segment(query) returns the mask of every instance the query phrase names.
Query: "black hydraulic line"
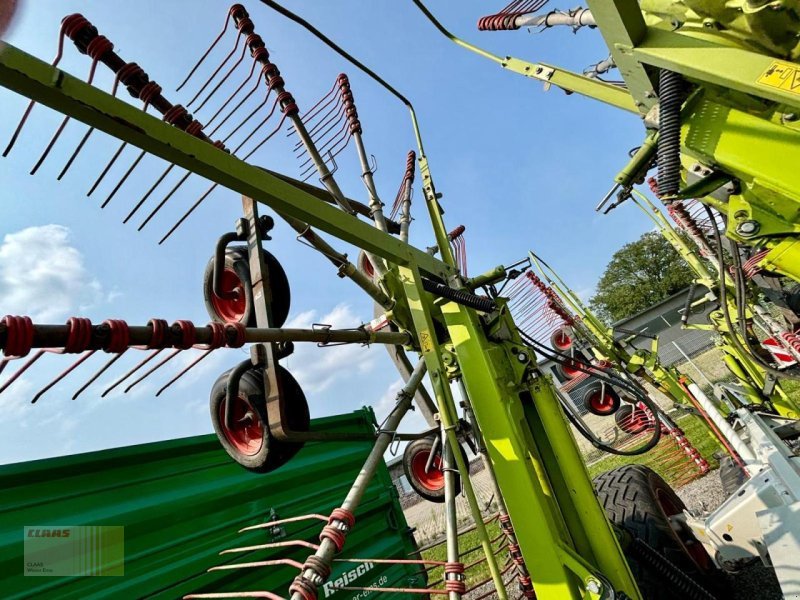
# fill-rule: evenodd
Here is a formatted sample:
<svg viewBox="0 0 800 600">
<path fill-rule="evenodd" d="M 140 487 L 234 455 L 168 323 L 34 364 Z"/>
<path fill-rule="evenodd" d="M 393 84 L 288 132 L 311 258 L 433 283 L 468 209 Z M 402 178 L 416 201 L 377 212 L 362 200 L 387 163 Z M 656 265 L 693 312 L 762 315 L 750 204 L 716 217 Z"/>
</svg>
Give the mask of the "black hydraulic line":
<svg viewBox="0 0 800 600">
<path fill-rule="evenodd" d="M 800 380 L 800 376 L 784 372 L 774 368 L 763 360 L 753 349 L 746 334 L 746 330 L 742 329 L 742 335 L 747 345 L 747 349 L 743 346 L 737 334 L 737 329 L 733 325 L 727 303 L 727 289 L 725 281 L 725 272 L 727 271 L 724 260 L 724 250 L 722 245 L 721 234 L 713 213 L 707 205 L 702 204 L 710 220 L 712 232 L 717 249 L 717 260 L 719 264 L 720 284 L 719 296 L 722 311 L 727 327 L 731 334 L 731 340 L 736 348 L 743 354 L 749 354 L 764 371 L 777 377 L 795 380 Z M 743 300 L 738 293 L 735 301 L 739 314 L 743 316 Z M 734 269 L 734 277 L 736 278 L 741 275 L 741 269 Z M 743 327 L 745 321 L 740 318 Z M 734 291 L 739 291 L 737 286 Z"/>
<path fill-rule="evenodd" d="M 659 409 L 643 391 L 629 382 L 606 372 L 601 372 L 595 367 L 579 359 L 556 352 L 526 334 L 522 330 L 516 329 L 522 338 L 536 350 L 546 358 L 563 365 L 569 361 L 569 366 L 610 385 L 614 385 L 632 394 L 642 402 L 655 417 L 660 413 Z M 661 429 L 657 423 L 653 430 L 653 436 L 643 447 L 634 451 L 624 452 L 600 442 L 596 437 L 589 432 L 580 424 L 565 410 L 568 419 L 575 425 L 577 430 L 594 446 L 602 451 L 621 456 L 634 456 L 643 454 L 657 445 L 661 436 Z"/>
<path fill-rule="evenodd" d="M 320 31 L 301 17 L 290 11 L 272 0 L 259 0 L 264 4 L 271 8 L 283 16 L 296 23 L 304 28 L 337 53 L 358 68 L 377 82 L 409 108 L 413 108 L 411 102 L 397 90 L 377 74 L 339 46 Z"/>
<path fill-rule="evenodd" d="M 684 83 L 681 74 L 661 68 L 659 76 L 659 134 L 657 146 L 658 191 L 660 196 L 672 196 L 678 193 L 680 186 L 680 116 L 683 99 L 683 89 Z"/>
</svg>

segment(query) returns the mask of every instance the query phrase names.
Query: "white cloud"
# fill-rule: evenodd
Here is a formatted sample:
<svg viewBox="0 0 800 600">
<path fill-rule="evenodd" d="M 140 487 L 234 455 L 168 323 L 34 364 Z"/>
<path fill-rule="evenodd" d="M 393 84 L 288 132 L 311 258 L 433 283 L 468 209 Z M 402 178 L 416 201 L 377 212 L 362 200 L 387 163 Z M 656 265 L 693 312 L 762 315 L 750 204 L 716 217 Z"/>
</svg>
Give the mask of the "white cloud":
<svg viewBox="0 0 800 600">
<path fill-rule="evenodd" d="M 335 383 L 344 380 L 364 376 L 375 368 L 375 357 L 368 348 L 358 344 L 352 344 L 320 348 L 312 343 L 295 343 L 295 353 L 281 362 L 291 372 L 301 385 L 306 394 L 323 391 L 329 388 Z M 310 328 L 315 323 L 323 323 L 336 328 L 358 327 L 362 322 L 352 311 L 351 305 L 339 304 L 326 314 L 318 318 L 318 312 L 314 310 L 303 312 L 286 322 L 285 328 Z"/>
<path fill-rule="evenodd" d="M 50 224 L 45 226 L 30 227 L 4 236 L 0 251 L 0 307 L 5 314 L 19 314 L 31 316 L 35 321 L 51 321 L 62 318 L 79 309 L 84 310 L 103 300 L 102 286 L 86 269 L 83 256 L 70 242 L 70 230 L 62 225 Z"/>
</svg>

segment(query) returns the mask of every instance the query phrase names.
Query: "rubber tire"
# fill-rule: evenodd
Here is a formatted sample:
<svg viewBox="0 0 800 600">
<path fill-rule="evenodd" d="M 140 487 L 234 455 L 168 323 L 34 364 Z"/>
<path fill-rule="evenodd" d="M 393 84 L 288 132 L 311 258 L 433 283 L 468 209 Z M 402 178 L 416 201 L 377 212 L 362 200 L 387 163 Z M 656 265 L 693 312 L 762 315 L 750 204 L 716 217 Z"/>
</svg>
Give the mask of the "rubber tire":
<svg viewBox="0 0 800 600">
<path fill-rule="evenodd" d="M 625 465 L 597 476 L 594 480 L 594 486 L 601 505 L 612 523 L 627 530 L 632 536 L 645 542 L 711 593 L 720 593 L 725 581 L 725 575 L 715 567 L 709 558 L 710 569 L 701 570 L 687 553 L 673 530 L 657 499 L 657 494 L 665 494 L 669 501 L 682 510 L 686 507 L 669 485 L 653 469 L 640 465 Z M 684 600 L 685 595 L 672 590 L 670 582 L 629 556 L 626 551 L 626 558 L 643 597 L 648 600 Z"/>
<path fill-rule="evenodd" d="M 223 373 L 213 385 L 210 396 L 210 411 L 213 428 L 221 445 L 233 460 L 250 471 L 261 473 L 271 472 L 285 464 L 303 447 L 303 443 L 279 441 L 272 436 L 269 430 L 264 392 L 262 370 L 253 368 L 244 373 L 240 380 L 239 394 L 247 399 L 261 421 L 263 429 L 262 445 L 260 451 L 253 455 L 242 454 L 233 446 L 223 432 L 220 414 L 221 407 L 225 400 L 229 370 Z M 299 385 L 292 375 L 284 368 L 278 365 L 278 374 L 283 392 L 289 400 L 286 404 L 289 414 L 288 420 L 292 431 L 308 431 L 310 426 L 310 416 L 307 401 Z"/>
<path fill-rule="evenodd" d="M 589 401 L 590 396 L 603 389 L 603 384 L 600 382 L 594 382 L 583 392 L 582 403 L 589 413 L 598 416 L 605 417 L 613 415 L 619 410 L 621 403 L 621 398 L 614 388 L 606 383 L 605 390 L 606 395 L 610 396 L 612 400 L 612 404 L 610 410 L 604 411 L 598 411 L 593 407 Z"/>
<path fill-rule="evenodd" d="M 273 327 L 282 327 L 288 316 L 291 303 L 291 296 L 289 282 L 284 269 L 276 257 L 267 250 L 263 250 L 264 256 L 270 279 L 270 287 L 274 290 L 272 308 Z M 256 327 L 256 322 L 247 248 L 243 246 L 230 246 L 226 249 L 225 260 L 225 267 L 234 271 L 241 280 L 245 295 L 246 308 L 243 316 L 237 321 L 248 327 Z M 205 307 L 211 319 L 215 321 L 225 322 L 216 312 L 211 299 L 213 295 L 213 268 L 214 258 L 212 257 L 207 264 L 204 274 L 203 287 Z"/>
<path fill-rule="evenodd" d="M 418 481 L 413 472 L 412 464 L 413 458 L 417 453 L 425 451 L 429 452 L 433 446 L 434 437 L 427 437 L 414 440 L 407 445 L 404 451 L 402 462 L 404 473 L 409 483 L 415 492 L 424 499 L 436 503 L 444 503 L 445 499 L 444 486 L 441 489 L 434 491 L 424 486 Z M 462 489 L 460 473 L 456 473 L 455 482 L 456 495 L 460 494 Z M 463 447 L 459 446 L 464 462 L 469 466 L 469 461 L 466 453 Z M 439 446 L 439 452 L 441 452 L 441 446 Z"/>
</svg>

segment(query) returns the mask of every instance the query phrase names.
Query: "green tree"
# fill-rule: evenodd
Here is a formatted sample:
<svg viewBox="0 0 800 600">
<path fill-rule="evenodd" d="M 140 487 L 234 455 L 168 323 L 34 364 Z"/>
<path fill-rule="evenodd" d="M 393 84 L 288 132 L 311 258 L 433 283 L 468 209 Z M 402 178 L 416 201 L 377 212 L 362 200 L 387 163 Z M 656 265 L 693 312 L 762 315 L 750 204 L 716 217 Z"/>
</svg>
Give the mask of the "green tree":
<svg viewBox="0 0 800 600">
<path fill-rule="evenodd" d="M 598 282 L 596 294 L 590 300 L 591 307 L 606 321 L 613 322 L 632 315 L 674 294 L 688 286 L 693 281 L 693 273 L 686 263 L 664 237 L 657 232 L 648 232 L 635 241 L 627 244 L 615 253 Z"/>
</svg>

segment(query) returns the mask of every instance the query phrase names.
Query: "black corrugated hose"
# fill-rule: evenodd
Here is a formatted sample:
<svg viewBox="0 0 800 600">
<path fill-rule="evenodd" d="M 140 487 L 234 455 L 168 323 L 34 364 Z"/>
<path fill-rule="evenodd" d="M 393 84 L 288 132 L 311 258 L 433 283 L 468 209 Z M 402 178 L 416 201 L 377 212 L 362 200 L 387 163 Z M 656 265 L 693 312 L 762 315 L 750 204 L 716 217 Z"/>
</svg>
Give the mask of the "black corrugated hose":
<svg viewBox="0 0 800 600">
<path fill-rule="evenodd" d="M 680 188 L 680 116 L 684 95 L 684 83 L 681 74 L 669 70 L 661 69 L 659 77 L 659 133 L 657 149 L 658 191 L 660 196 L 671 196 L 677 194 Z"/>
</svg>

